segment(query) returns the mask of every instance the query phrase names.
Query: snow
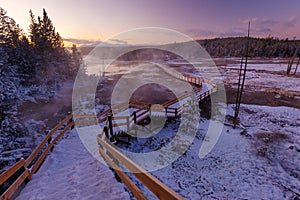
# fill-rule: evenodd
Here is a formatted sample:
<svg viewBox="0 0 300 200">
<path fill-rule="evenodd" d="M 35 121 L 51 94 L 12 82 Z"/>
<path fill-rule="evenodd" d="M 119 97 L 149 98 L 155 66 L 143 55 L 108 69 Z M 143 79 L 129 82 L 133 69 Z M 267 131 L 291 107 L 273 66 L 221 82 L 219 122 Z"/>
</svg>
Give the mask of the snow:
<svg viewBox="0 0 300 200">
<path fill-rule="evenodd" d="M 160 179 L 167 185 L 187 199 L 291 199 L 297 196 L 299 199 L 300 189 L 300 152 L 300 134 L 299 130 L 300 122 L 300 110 L 295 108 L 248 105 L 241 105 L 240 117 L 243 123 L 243 126 L 247 127 L 246 131 L 241 127 L 234 129 L 230 126 L 224 126 L 221 136 L 212 151 L 205 157 L 201 159 L 198 156 L 199 150 L 203 142 L 210 121 L 205 119 L 201 119 L 200 125 L 193 143 L 187 152 L 177 160 L 170 165 L 164 168 L 151 173 Z M 143 138 L 135 140 L 128 150 L 136 152 L 152 151 L 158 148 L 172 140 L 172 132 L 176 131 L 176 124 L 171 123 L 150 141 Z M 255 134 L 263 131 L 272 134 L 281 133 L 287 135 L 286 139 L 271 140 L 269 143 L 262 142 Z M 267 146 L 267 150 L 265 156 L 257 155 L 262 145 Z M 151 193 L 147 189 L 143 187 L 143 191 L 152 197 Z M 231 104 L 228 109 L 228 113 L 233 113 L 233 107 Z M 121 147 L 126 149 L 126 145 L 121 145 Z M 290 149 L 291 145 L 295 148 Z"/>
<path fill-rule="evenodd" d="M 260 64 L 248 64 L 247 67 L 246 81 L 245 84 L 248 89 L 251 89 L 256 91 L 277 92 L 281 94 L 287 94 L 291 96 L 298 96 L 300 91 L 299 77 L 293 76 L 288 76 L 284 73 L 286 73 L 286 64 L 274 63 L 264 63 Z M 239 71 L 240 64 L 228 64 L 230 65 L 220 67 L 221 72 L 225 78 L 225 83 L 229 85 L 233 88 L 237 88 L 238 79 L 237 79 Z"/>
<path fill-rule="evenodd" d="M 295 108 L 281 106 L 277 107 L 241 104 L 239 119 L 241 123 L 235 130 L 231 126 L 225 125 L 218 141 L 211 152 L 203 158 L 199 158 L 199 151 L 204 145 L 209 125 L 212 121 L 200 117 L 200 123 L 194 141 L 185 153 L 170 165 L 151 173 L 167 185 L 187 199 L 293 199 L 300 198 L 300 110 Z M 79 138 L 75 132 L 67 139 L 63 140 L 55 147 L 54 152 L 50 154 L 38 173 L 34 175 L 32 179 L 21 193 L 18 199 L 121 199 L 132 198 L 124 191 L 124 186 L 116 181 L 112 173 L 103 162 L 97 151 L 97 142 L 95 138 L 101 129 L 97 127 L 83 127 L 78 129 Z M 247 75 L 246 86 L 254 91 L 278 92 L 281 96 L 288 93 L 299 99 L 300 85 L 297 77 L 288 77 L 281 73 L 285 71 L 285 65 L 276 60 L 269 64 L 249 62 Z M 165 126 L 160 132 L 149 139 L 145 138 L 132 139 L 130 147 L 124 144 L 118 144 L 123 150 L 137 153 L 150 152 L 160 148 L 173 140 L 174 133 L 178 128 L 179 120 L 175 120 Z M 220 67 L 228 85 L 235 87 L 239 64 L 232 64 Z M 152 200 L 156 197 L 134 178 L 133 174 L 128 174 L 135 182 Z M 159 71 L 153 70 L 141 75 L 141 83 L 149 79 L 153 79 L 153 75 Z M 119 73 L 132 67 L 128 67 L 112 70 L 111 74 Z M 227 113 L 232 116 L 234 112 L 233 105 L 229 105 Z M 142 128 L 138 130 L 145 130 L 145 134 L 139 133 L 139 135 L 148 135 L 147 129 Z M 154 161 L 145 157 L 145 163 Z M 133 74 L 128 74 L 124 76 L 131 79 Z M 84 146 L 80 141 L 79 137 L 84 142 Z"/>
<path fill-rule="evenodd" d="M 40 169 L 33 177 L 31 181 L 25 187 L 17 198 L 18 200 L 43 199 L 121 199 L 129 199 L 129 195 L 124 189 L 124 185 L 118 183 L 113 174 L 106 165 L 104 165 L 88 153 L 84 147 L 75 131 L 72 131 L 71 135 L 68 138 L 61 141 L 59 143 L 49 155 Z"/>
<path fill-rule="evenodd" d="M 261 70 L 271 72 L 286 72 L 287 68 L 287 64 L 277 63 L 273 63 L 263 64 L 259 63 L 255 64 L 253 63 L 251 63 L 247 65 L 247 69 L 250 70 Z M 230 64 L 226 66 L 222 66 L 223 68 L 232 69 L 238 69 L 240 68 L 240 64 Z"/>
</svg>

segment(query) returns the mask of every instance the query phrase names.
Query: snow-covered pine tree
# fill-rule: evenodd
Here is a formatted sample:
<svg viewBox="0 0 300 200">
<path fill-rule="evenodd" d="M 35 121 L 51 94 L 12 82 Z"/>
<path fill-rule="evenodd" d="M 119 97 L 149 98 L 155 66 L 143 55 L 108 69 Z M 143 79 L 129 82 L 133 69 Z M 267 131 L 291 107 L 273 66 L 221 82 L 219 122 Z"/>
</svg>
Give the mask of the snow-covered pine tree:
<svg viewBox="0 0 300 200">
<path fill-rule="evenodd" d="M 72 76 L 74 77 L 78 71 L 79 70 L 81 70 L 80 74 L 81 73 L 85 74 L 86 73 L 86 69 L 84 67 L 80 68 L 83 64 L 83 59 L 81 54 L 76 45 L 77 44 L 73 44 L 70 50 L 71 50 L 70 54 L 69 69 L 70 76 Z"/>
</svg>

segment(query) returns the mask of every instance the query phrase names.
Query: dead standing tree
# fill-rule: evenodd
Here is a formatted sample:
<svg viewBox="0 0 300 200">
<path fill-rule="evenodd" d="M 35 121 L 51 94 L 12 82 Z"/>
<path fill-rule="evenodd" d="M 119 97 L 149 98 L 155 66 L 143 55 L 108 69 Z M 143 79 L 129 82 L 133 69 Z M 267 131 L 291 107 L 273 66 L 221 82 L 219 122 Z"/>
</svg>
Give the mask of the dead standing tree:
<svg viewBox="0 0 300 200">
<path fill-rule="evenodd" d="M 248 24 L 248 29 L 247 42 L 245 56 L 245 63 L 243 67 L 243 58 L 242 56 L 240 67 L 238 85 L 238 89 L 236 99 L 235 112 L 233 122 L 234 129 L 236 127 L 238 120 L 238 116 L 243 92 L 246 75 L 249 51 L 250 35 L 250 21 Z"/>
<path fill-rule="evenodd" d="M 298 53 L 298 49 L 297 44 L 293 55 L 291 58 L 289 58 L 287 69 L 287 75 L 290 75 L 292 70 L 292 67 L 294 63 L 295 57 L 296 57 Z M 297 63 L 293 74 L 295 75 L 297 71 L 300 60 L 300 56 Z M 295 41 L 295 36 L 294 38 L 294 43 Z"/>
<path fill-rule="evenodd" d="M 289 60 L 287 68 L 287 75 L 289 75 L 291 71 L 294 61 L 295 58 L 297 53 L 297 49 L 296 49 L 293 55 Z"/>
<path fill-rule="evenodd" d="M 296 65 L 295 71 L 294 72 L 294 76 L 297 72 L 298 66 L 300 63 L 300 58 L 299 56 L 298 61 Z"/>
</svg>

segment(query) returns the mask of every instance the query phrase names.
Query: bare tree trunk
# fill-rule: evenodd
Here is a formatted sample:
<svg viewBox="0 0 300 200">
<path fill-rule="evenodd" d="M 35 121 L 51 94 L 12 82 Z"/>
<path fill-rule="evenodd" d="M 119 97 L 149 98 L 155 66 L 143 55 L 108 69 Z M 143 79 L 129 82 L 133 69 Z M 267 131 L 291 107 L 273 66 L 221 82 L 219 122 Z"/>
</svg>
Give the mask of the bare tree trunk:
<svg viewBox="0 0 300 200">
<path fill-rule="evenodd" d="M 241 102 L 243 90 L 244 89 L 244 85 L 246 76 L 247 66 L 249 49 L 250 37 L 250 22 L 249 20 L 248 28 L 248 32 L 247 39 L 248 37 L 246 49 L 245 63 L 243 71 L 243 77 L 240 90 L 239 91 L 237 99 L 238 97 L 238 103 L 236 107 L 233 125 L 234 129 L 236 127 L 237 123 L 238 116 Z M 241 77 L 240 75 L 239 80 Z M 241 76 L 241 73 L 240 74 Z"/>
<path fill-rule="evenodd" d="M 298 66 L 300 62 L 300 58 L 299 56 L 298 61 L 294 72 L 294 76 L 297 72 Z"/>
<path fill-rule="evenodd" d="M 296 56 L 298 48 L 296 48 L 294 53 L 292 57 L 292 58 L 289 59 L 288 67 L 287 68 L 287 75 L 289 75 L 291 71 L 293 63 L 294 63 L 294 60 Z"/>
</svg>

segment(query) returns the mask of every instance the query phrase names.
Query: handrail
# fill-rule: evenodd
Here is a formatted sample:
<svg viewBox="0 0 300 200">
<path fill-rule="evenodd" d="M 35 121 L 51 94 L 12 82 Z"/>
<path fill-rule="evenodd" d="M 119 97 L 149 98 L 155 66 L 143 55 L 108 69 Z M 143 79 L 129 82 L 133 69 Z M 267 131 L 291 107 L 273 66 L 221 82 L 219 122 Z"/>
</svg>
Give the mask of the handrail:
<svg viewBox="0 0 300 200">
<path fill-rule="evenodd" d="M 122 180 L 124 183 L 129 189 L 137 199 L 142 200 L 146 200 L 148 199 L 142 192 L 131 180 L 113 161 L 111 161 L 107 154 L 100 148 L 99 147 L 99 151 L 100 153 L 108 164 L 114 169 L 117 174 Z"/>
<path fill-rule="evenodd" d="M 103 131 L 97 138 L 99 146 L 99 152 L 105 160 L 115 171 L 124 183 L 130 190 L 137 199 L 146 199 L 145 195 L 135 185 L 129 178 L 126 174 L 122 172 L 119 166 L 113 162 L 116 161 L 121 164 L 135 175 L 140 181 L 160 199 L 183 199 L 183 197 L 178 194 L 164 184 L 155 177 L 139 166 L 112 146 L 105 141 L 109 138 L 103 137 L 104 133 Z M 146 114 L 150 114 L 150 110 L 151 104 L 145 102 L 141 102 L 134 100 L 130 100 L 128 106 L 138 108 L 138 110 L 136 110 L 128 116 L 124 116 L 112 117 L 118 119 L 130 119 L 125 123 L 121 123 L 113 124 L 112 127 L 120 126 L 125 125 L 130 126 L 126 128 L 131 128 L 131 124 L 135 125 L 137 123 L 143 119 L 138 119 Z M 168 113 L 176 115 L 182 111 L 183 105 L 180 105 L 176 107 L 168 107 L 186 98 L 192 94 L 190 93 L 186 93 L 176 98 L 172 99 L 162 104 L 166 109 L 165 111 L 168 117 Z M 202 85 L 202 79 L 196 77 L 186 76 L 178 77 L 184 79 L 197 85 L 198 84 Z M 200 95 L 199 97 L 201 100 L 210 94 L 211 94 L 214 89 L 214 85 L 213 88 Z M 193 90 L 196 93 L 201 91 L 201 87 Z"/>
<path fill-rule="evenodd" d="M 102 112 L 97 115 L 97 118 L 99 118 L 105 114 L 112 111 L 110 110 L 112 109 L 106 109 L 106 110 Z"/>
<path fill-rule="evenodd" d="M 0 185 L 1 185 L 9 178 L 14 174 L 21 168 L 24 166 L 25 162 L 24 158 L 21 158 L 20 160 L 7 170 L 0 175 Z"/>
<path fill-rule="evenodd" d="M 127 102 L 123 102 L 119 104 L 112 106 L 115 108 L 111 114 L 112 116 L 112 127 L 122 126 L 126 124 L 128 130 L 131 129 L 134 124 L 138 123 L 147 117 L 152 113 L 148 110 L 151 108 L 151 104 L 148 102 L 143 102 L 132 99 Z M 164 110 L 152 110 L 153 113 L 164 112 L 167 117 L 175 117 L 182 112 L 182 104 L 175 105 L 175 104 L 188 97 L 193 93 L 183 93 L 183 94 L 175 98 L 168 100 L 161 105 L 166 109 Z M 175 73 L 171 72 L 167 72 L 170 73 L 177 78 L 188 81 L 194 84 L 202 86 L 203 78 L 198 77 L 194 77 L 190 75 L 181 74 L 178 72 Z M 133 112 L 129 113 L 129 116 L 114 116 L 116 114 L 129 108 L 136 108 Z M 200 95 L 197 95 L 197 100 L 201 100 L 209 95 L 213 91 L 211 89 Z M 196 93 L 200 92 L 203 88 L 195 88 L 192 90 Z M 114 131 L 111 134 L 112 138 L 116 136 L 120 133 L 119 129 L 116 135 Z M 124 120 L 129 117 L 129 122 L 125 122 L 120 120 Z M 102 122 L 108 119 L 100 119 L 99 122 Z M 109 124 L 107 120 L 106 125 Z M 212 86 L 215 88 L 215 85 Z M 118 120 L 120 121 L 113 121 Z M 129 105 L 126 104 L 129 103 Z"/>
<path fill-rule="evenodd" d="M 99 145 L 100 145 L 99 149 L 101 149 L 100 154 L 105 154 L 102 150 L 101 148 L 105 149 L 116 159 L 125 167 L 135 175 L 146 187 L 150 190 L 160 199 L 177 200 L 184 199 L 184 198 L 170 188 L 164 184 L 159 180 L 144 169 L 135 163 L 123 154 L 121 153 L 113 147 L 98 136 L 97 139 Z M 111 162 L 108 163 L 111 164 Z"/>
<path fill-rule="evenodd" d="M 42 154 L 37 161 L 33 166 L 31 170 L 30 177 L 29 175 L 30 179 L 29 177 L 30 180 L 32 176 L 40 166 L 42 162 L 45 158 L 54 145 L 57 141 L 59 139 L 64 135 L 66 131 L 70 129 L 74 124 L 74 122 L 70 123 L 60 134 L 55 137 L 47 147 L 45 151 Z"/>
<path fill-rule="evenodd" d="M 74 115 L 70 114 L 53 128 L 50 132 L 48 132 L 46 136 L 42 141 L 34 150 L 29 156 L 26 160 L 23 158 L 8 169 L 0 175 L 0 183 L 1 185 L 13 176 L 20 170 L 22 172 L 12 183 L 1 195 L 0 199 L 5 200 L 10 199 L 23 182 L 26 180 L 30 181 L 33 174 L 37 171 L 48 154 L 52 149 L 57 141 L 70 129 L 75 125 L 72 119 Z M 51 139 L 54 134 L 66 124 L 67 122 L 67 126 L 63 130 L 58 133 L 53 140 Z M 43 147 L 48 143 L 46 149 L 42 152 Z M 36 162 L 34 159 L 38 156 Z M 30 170 L 28 167 L 31 166 Z M 42 153 L 39 155 L 37 154 Z"/>
<path fill-rule="evenodd" d="M 30 174 L 30 173 L 29 169 L 25 169 L 25 170 L 17 179 L 1 196 L 1 200 L 5 200 L 10 199 L 15 192 L 20 186 L 28 177 Z"/>
<path fill-rule="evenodd" d="M 50 138 L 59 128 L 72 118 L 72 115 L 69 115 L 52 129 L 42 141 L 31 154 L 26 160 L 26 162 L 24 166 L 25 166 L 25 168 L 29 166 L 32 161 L 36 156 L 38 153 Z"/>
</svg>

